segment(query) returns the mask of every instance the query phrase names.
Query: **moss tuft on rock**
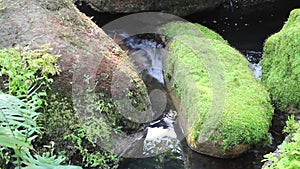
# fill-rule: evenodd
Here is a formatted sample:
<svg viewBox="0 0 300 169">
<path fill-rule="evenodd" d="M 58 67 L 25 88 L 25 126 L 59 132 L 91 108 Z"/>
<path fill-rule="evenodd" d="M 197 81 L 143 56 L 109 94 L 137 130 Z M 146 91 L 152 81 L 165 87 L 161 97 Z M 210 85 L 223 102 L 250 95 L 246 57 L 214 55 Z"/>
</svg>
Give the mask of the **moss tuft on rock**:
<svg viewBox="0 0 300 169">
<path fill-rule="evenodd" d="M 269 37 L 265 43 L 264 50 L 262 65 L 263 67 L 262 81 L 266 86 L 271 95 L 272 100 L 276 108 L 277 108 L 281 111 L 286 111 L 292 107 L 300 109 L 300 47 L 299 49 L 300 41 L 300 9 L 296 9 L 292 11 L 288 20 L 284 26 L 281 31 Z"/>
<path fill-rule="evenodd" d="M 76 112 L 76 109 L 72 103 L 71 98 L 63 97 L 56 93 L 57 94 L 49 94 L 46 99 L 48 103 L 38 119 L 38 123 L 42 126 L 44 131 L 42 135 L 35 144 L 35 146 L 39 152 L 43 152 L 47 151 L 47 147 L 40 145 L 49 144 L 53 144 L 53 149 L 56 154 L 65 154 L 67 163 L 70 163 L 86 167 L 115 168 L 117 168 L 119 159 L 116 154 L 109 152 L 96 143 L 95 138 L 100 139 L 109 139 L 112 132 L 116 132 L 121 126 L 117 126 L 116 122 L 117 118 L 114 114 L 116 110 L 108 101 L 104 100 L 103 95 L 98 94 L 97 103 L 97 107 L 104 115 L 94 119 L 102 122 L 97 124 L 91 122 L 87 124 L 81 121 Z M 97 98 L 88 98 L 92 100 Z M 110 125 L 106 122 L 112 123 Z"/>
<path fill-rule="evenodd" d="M 196 24 L 177 22 L 166 24 L 162 30 L 163 34 L 169 39 L 173 38 L 169 45 L 168 49 L 171 53 L 166 62 L 166 77 L 168 84 L 168 88 L 176 94 L 175 98 L 180 100 L 176 106 L 183 114 L 185 119 L 181 119 L 181 123 L 189 123 L 188 125 L 183 124 L 183 128 L 187 127 L 188 134 L 187 141 L 191 148 L 199 152 L 220 157 L 232 157 L 240 154 L 245 151 L 251 146 L 265 143 L 269 140 L 268 131 L 273 113 L 273 109 L 270 103 L 269 95 L 265 89 L 252 74 L 248 61 L 237 51 L 228 45 L 226 41 L 218 34 L 200 25 Z M 214 102 L 215 97 L 214 92 L 215 89 L 211 79 L 220 76 L 225 82 L 225 89 L 224 93 L 216 93 L 224 96 L 224 102 Z M 223 73 L 214 71 L 214 58 L 222 65 Z M 214 107 L 222 111 L 220 115 L 209 113 Z M 203 138 L 206 133 L 210 133 L 208 138 Z M 205 61 L 206 56 L 213 61 Z M 195 47 L 202 52 L 196 52 Z"/>
<path fill-rule="evenodd" d="M 45 1 L 41 1 L 41 5 L 47 9 L 53 11 L 57 11 L 63 8 L 67 8 L 69 9 L 73 7 L 74 7 L 74 5 L 72 1 L 70 0 L 49 0 Z"/>
<path fill-rule="evenodd" d="M 212 31 L 206 27 L 196 23 L 197 24 L 189 23 L 179 24 L 179 22 L 173 22 L 165 25 L 160 30 L 162 34 L 166 36 L 166 40 L 168 41 L 175 37 L 176 36 L 186 35 L 193 36 L 204 36 L 210 40 L 217 40 L 222 41 L 225 43 L 227 43 L 227 41 L 223 39 L 220 35 L 213 31 Z"/>
</svg>

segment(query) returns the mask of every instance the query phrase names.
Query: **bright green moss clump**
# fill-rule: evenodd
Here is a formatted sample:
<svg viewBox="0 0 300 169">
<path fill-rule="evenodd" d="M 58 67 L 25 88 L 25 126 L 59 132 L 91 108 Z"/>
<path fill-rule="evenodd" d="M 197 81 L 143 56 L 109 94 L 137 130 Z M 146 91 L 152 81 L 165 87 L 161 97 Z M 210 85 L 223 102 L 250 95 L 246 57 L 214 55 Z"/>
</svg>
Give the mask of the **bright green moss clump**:
<svg viewBox="0 0 300 169">
<path fill-rule="evenodd" d="M 168 49 L 171 53 L 167 60 L 166 67 L 166 78 L 169 82 L 171 87 L 176 91 L 177 96 L 181 101 L 181 109 L 188 123 L 192 122 L 192 124 L 188 124 L 189 132 L 187 139 L 190 146 L 197 151 L 219 156 L 226 156 L 229 150 L 239 145 L 256 145 L 264 142 L 268 140 L 268 131 L 273 112 L 268 93 L 252 74 L 248 61 L 237 51 L 228 45 L 226 41 L 218 34 L 200 25 L 196 25 L 189 23 L 174 22 L 166 25 L 162 29 L 163 34 L 165 34 L 168 40 L 174 38 Z M 224 96 L 224 101 L 216 105 L 212 105 L 214 97 L 214 90 L 211 79 L 214 78 L 214 74 L 218 74 L 225 82 L 224 92 L 216 93 Z M 214 62 L 210 65 L 204 62 L 204 59 L 207 55 L 212 56 L 221 64 L 222 69 L 218 70 L 223 72 L 214 72 Z M 210 143 L 205 145 L 201 143 L 202 138 L 199 137 L 205 133 L 213 132 L 208 139 Z M 204 152 L 208 145 L 221 149 L 223 154 L 211 152 Z M 219 108 L 221 116 L 214 115 L 209 113 L 210 109 L 214 106 Z M 197 50 L 202 52 L 195 52 L 194 44 L 197 44 Z M 213 121 L 207 123 L 208 119 Z M 210 117 L 211 116 L 216 116 L 216 118 Z M 203 126 L 203 124 L 211 126 Z M 217 124 L 216 128 L 213 124 Z"/>
<path fill-rule="evenodd" d="M 272 100 L 277 108 L 282 111 L 286 111 L 290 105 L 291 106 L 300 109 L 300 8 L 292 11 L 288 20 L 280 32 L 277 33 L 268 38 L 265 44 L 263 58 L 263 68 L 262 81 L 267 87 L 271 95 Z"/>
</svg>

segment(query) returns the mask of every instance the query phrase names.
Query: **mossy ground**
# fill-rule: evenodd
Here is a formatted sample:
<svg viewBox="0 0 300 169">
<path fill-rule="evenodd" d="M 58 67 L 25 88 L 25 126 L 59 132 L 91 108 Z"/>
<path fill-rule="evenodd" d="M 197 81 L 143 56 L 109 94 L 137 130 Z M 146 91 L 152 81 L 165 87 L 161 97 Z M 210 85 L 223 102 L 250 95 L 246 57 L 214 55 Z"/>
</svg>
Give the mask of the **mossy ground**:
<svg viewBox="0 0 300 169">
<path fill-rule="evenodd" d="M 212 105 L 213 96 L 213 92 L 210 75 L 201 59 L 212 50 L 206 50 L 210 47 L 214 47 L 216 56 L 220 61 L 223 67 L 224 73 L 224 78 L 226 86 L 225 97 L 225 104 L 220 106 L 224 106 L 224 110 L 220 119 L 216 119 L 215 123 L 220 122 L 214 132 L 209 139 L 216 142 L 222 140 L 221 144 L 224 150 L 231 148 L 233 146 L 241 144 L 256 145 L 260 143 L 265 143 L 268 139 L 268 131 L 273 113 L 273 109 L 270 103 L 269 96 L 265 89 L 252 74 L 248 61 L 237 51 L 228 45 L 226 41 L 218 34 L 200 25 L 188 23 L 173 22 L 165 25 L 162 31 L 167 40 L 174 38 L 169 47 L 171 54 L 167 60 L 166 78 L 174 79 L 173 86 L 176 90 L 178 96 L 181 100 L 183 113 L 190 119 L 196 118 L 196 122 L 191 126 L 188 138 L 188 143 L 197 145 L 198 136 L 203 132 L 203 126 L 200 126 L 209 118 L 208 112 Z M 196 55 L 193 49 L 184 42 L 197 43 L 201 43 L 201 38 L 206 38 L 206 42 L 211 44 L 204 43 L 200 45 L 203 56 Z"/>
<path fill-rule="evenodd" d="M 281 111 L 286 112 L 289 107 L 292 106 L 295 108 L 300 109 L 300 47 L 299 49 L 300 41 L 300 9 L 296 9 L 292 11 L 288 20 L 280 32 L 277 33 L 268 38 L 265 44 L 263 58 L 262 67 L 262 81 L 266 86 L 271 95 L 272 100 L 276 108 L 277 108 Z"/>
</svg>

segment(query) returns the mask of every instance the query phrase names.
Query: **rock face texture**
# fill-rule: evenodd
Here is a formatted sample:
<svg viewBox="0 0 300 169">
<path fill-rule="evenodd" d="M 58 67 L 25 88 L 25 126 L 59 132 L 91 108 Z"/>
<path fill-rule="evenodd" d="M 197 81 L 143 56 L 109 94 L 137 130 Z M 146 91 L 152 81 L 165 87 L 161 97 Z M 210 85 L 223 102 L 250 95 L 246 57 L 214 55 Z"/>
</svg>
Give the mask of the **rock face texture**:
<svg viewBox="0 0 300 169">
<path fill-rule="evenodd" d="M 112 39 L 107 36 L 104 32 L 87 17 L 76 9 L 72 1 L 66 0 L 59 0 L 41 1 L 37 0 L 21 1 L 8 1 L 1 1 L 0 17 L 1 29 L 0 48 L 6 48 L 18 45 L 23 46 L 28 46 L 33 49 L 37 48 L 44 44 L 50 44 L 52 48 L 51 54 L 60 55 L 59 65 L 62 70 L 61 75 L 54 78 L 53 88 L 54 92 L 58 92 L 62 95 L 71 96 L 73 90 L 82 87 L 83 91 L 86 87 L 84 82 L 95 83 L 95 92 L 101 92 L 108 95 L 123 89 L 124 86 L 116 86 L 115 83 L 125 83 L 128 79 L 128 89 L 136 93 L 137 98 L 141 96 L 141 103 L 148 100 L 145 86 L 133 68 L 126 55 Z M 125 75 L 123 79 L 120 78 L 121 75 Z M 144 106 L 150 104 L 145 102 Z"/>
<path fill-rule="evenodd" d="M 242 8 L 250 8 L 257 5 L 267 3 L 272 3 L 276 1 L 279 1 L 277 0 L 231 0 L 226 4 L 224 5 L 229 5 L 229 7 Z"/>
<path fill-rule="evenodd" d="M 94 9 L 99 12 L 120 13 L 129 13 L 140 12 L 153 11 L 169 13 L 174 15 L 183 16 L 202 11 L 216 8 L 222 5 L 235 10 L 238 9 L 245 9 L 249 8 L 254 7 L 261 4 L 273 2 L 277 0 L 216 0 L 180 0 L 176 1 L 166 0 L 161 1 L 143 0 L 130 0 L 126 1 L 116 0 L 79 0 L 79 2 L 83 2 L 88 5 L 89 5 Z"/>
<path fill-rule="evenodd" d="M 179 114 L 181 125 L 187 137 L 187 142 L 192 149 L 198 152 L 213 156 L 224 158 L 229 158 L 237 156 L 246 151 L 252 146 L 264 143 L 269 139 L 268 132 L 273 113 L 273 109 L 270 103 L 269 95 L 265 89 L 252 74 L 248 61 L 237 51 L 228 45 L 229 44 L 216 33 L 200 25 L 195 25 L 190 23 L 175 22 L 165 25 L 161 30 L 169 42 L 168 49 L 171 53 L 166 62 L 165 74 L 168 87 L 170 91 L 177 110 L 181 113 Z"/>
<path fill-rule="evenodd" d="M 139 120 L 146 120 L 144 119 L 138 119 L 131 121 L 126 118 L 147 117 L 147 111 L 150 106 L 150 100 L 147 93 L 146 87 L 143 82 L 139 77 L 124 51 L 95 24 L 77 9 L 71 0 L 18 0 L 14 1 L 6 0 L 0 1 L 0 48 L 7 48 L 17 46 L 27 46 L 31 49 L 39 49 L 41 45 L 48 44 L 53 48 L 48 52 L 59 57 L 58 64 L 61 69 L 61 75 L 53 77 L 52 89 L 51 91 L 56 97 L 49 100 L 49 105 L 53 105 L 54 109 L 44 111 L 52 111 L 50 115 L 51 119 L 46 117 L 45 125 L 46 131 L 51 131 L 55 135 L 44 136 L 54 140 L 60 148 L 65 149 L 64 136 L 70 133 L 61 133 L 71 127 L 67 125 L 63 126 L 60 124 L 67 124 L 72 121 L 72 124 L 78 124 L 77 119 L 86 120 L 91 113 L 94 116 L 88 118 L 96 122 L 100 119 L 99 115 L 104 111 L 111 113 L 116 113 L 110 110 L 113 106 L 112 102 L 118 99 L 120 104 L 124 103 L 122 108 L 126 109 L 126 115 L 118 109 L 121 113 L 110 116 L 120 122 L 119 126 L 126 126 L 128 130 L 133 131 L 140 129 Z M 94 100 L 101 96 L 110 101 L 107 110 L 99 110 L 96 115 L 96 102 L 104 100 Z M 58 104 L 68 105 L 67 112 L 58 106 L 54 104 L 58 102 Z M 122 144 L 119 146 L 114 145 L 115 148 L 120 148 Z M 62 103 L 62 98 L 68 98 Z M 63 128 L 56 128 L 53 126 L 59 126 Z M 67 115 L 61 115 L 59 114 L 67 113 Z M 122 100 L 128 101 L 125 104 Z M 87 126 L 91 126 L 90 122 Z M 75 117 L 74 112 L 77 113 Z"/>
<path fill-rule="evenodd" d="M 272 100 L 277 108 L 283 112 L 290 111 L 294 114 L 297 113 L 297 108 L 299 114 L 300 104 L 300 56 L 299 58 L 300 52 L 299 46 L 300 42 L 300 10 L 296 9 L 291 12 L 288 20 L 285 24 L 281 31 L 273 35 L 267 39 L 265 43 L 264 50 L 262 65 L 263 66 L 262 71 L 262 81 L 267 87 L 272 97 Z"/>
<path fill-rule="evenodd" d="M 177 1 L 165 0 L 161 1 L 143 0 L 130 0 L 126 1 L 116 0 L 80 0 L 82 1 L 89 5 L 97 11 L 99 12 L 120 13 L 129 13 L 147 11 L 153 11 L 169 13 L 182 16 L 182 15 L 186 15 L 190 14 L 194 12 L 201 11 L 214 8 L 224 3 L 226 1 L 224 0 L 181 0 Z"/>
<path fill-rule="evenodd" d="M 273 13 L 277 13 L 278 11 L 278 7 L 284 7 L 288 8 L 284 0 L 231 0 L 229 1 L 223 5 L 225 9 L 226 9 L 232 13 L 237 16 L 244 15 L 250 15 L 254 17 L 260 14 L 260 13 L 264 13 L 268 12 Z M 291 1 L 289 5 L 294 6 L 291 4 L 294 4 L 295 6 L 299 6 L 295 4 L 297 4 L 297 1 Z"/>
</svg>

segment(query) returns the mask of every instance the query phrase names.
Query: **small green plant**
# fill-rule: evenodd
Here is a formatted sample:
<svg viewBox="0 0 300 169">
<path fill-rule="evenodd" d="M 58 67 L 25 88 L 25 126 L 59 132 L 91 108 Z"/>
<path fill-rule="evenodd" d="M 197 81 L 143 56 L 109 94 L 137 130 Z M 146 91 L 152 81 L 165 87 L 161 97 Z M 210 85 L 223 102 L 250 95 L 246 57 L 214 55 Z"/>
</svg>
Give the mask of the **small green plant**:
<svg viewBox="0 0 300 169">
<path fill-rule="evenodd" d="M 59 164 L 64 161 L 64 157 L 47 153 L 43 153 L 41 156 L 32 152 L 36 152 L 31 142 L 42 133 L 36 121 L 40 114 L 37 112 L 45 102 L 44 98 L 47 94 L 45 90 L 49 89 L 49 84 L 53 81 L 48 75 L 54 75 L 59 73 L 59 67 L 55 64 L 59 56 L 52 55 L 49 53 L 50 47 L 49 45 L 44 45 L 39 49 L 33 50 L 29 50 L 29 48 L 18 48 L 20 47 L 0 50 L 0 75 L 3 80 L 4 86 L 0 95 L 0 158 L 4 159 L 5 163 L 0 165 L 4 165 L 11 163 L 17 168 L 24 168 L 36 169 L 34 168 L 55 169 L 61 168 L 68 169 L 78 169 L 82 167 L 74 166 L 63 166 Z M 9 94 L 2 93 L 5 92 Z"/>
<path fill-rule="evenodd" d="M 36 106 L 34 101 L 25 102 L 14 96 L 7 94 L 0 94 L 0 144 L 1 149 L 0 153 L 8 162 L 12 159 L 14 165 L 18 168 L 24 167 L 29 169 L 38 168 L 49 168 L 47 169 L 64 168 L 72 169 L 74 168 L 78 169 L 82 167 L 70 166 L 61 166 L 60 163 L 64 161 L 64 158 L 62 157 L 51 156 L 47 153 L 42 156 L 36 154 L 32 156 L 31 151 L 34 149 L 31 143 L 41 132 L 36 122 L 36 118 L 37 118 L 39 114 L 35 112 Z M 12 155 L 7 154 L 3 154 L 3 152 L 7 152 L 11 149 L 13 151 Z"/>
<path fill-rule="evenodd" d="M 109 152 L 99 151 L 93 152 L 86 147 L 83 143 L 86 142 L 90 143 L 93 149 L 97 149 L 97 146 L 91 138 L 86 134 L 84 129 L 80 127 L 78 127 L 74 132 L 66 136 L 65 137 L 66 140 L 71 140 L 74 144 L 75 142 L 75 149 L 77 149 L 82 157 L 82 163 L 83 163 L 85 167 L 94 167 L 109 168 L 113 168 L 111 169 L 117 168 L 118 159 L 119 159 L 117 155 L 114 154 Z"/>
<path fill-rule="evenodd" d="M 278 152 L 272 153 L 270 153 L 264 156 L 266 158 L 262 161 L 271 161 L 271 163 L 265 168 L 268 169 L 296 169 L 300 168 L 300 124 L 296 121 L 295 120 L 294 116 L 291 116 L 286 123 L 286 127 L 284 128 L 283 132 L 289 134 L 286 139 L 278 148 Z"/>
<path fill-rule="evenodd" d="M 118 166 L 119 157 L 115 154 L 102 149 L 99 145 L 95 144 L 100 140 L 106 142 L 108 146 L 113 148 L 110 142 L 110 138 L 112 133 L 120 132 L 122 127 L 117 125 L 117 111 L 113 103 L 106 99 L 102 93 L 96 93 L 98 94 L 88 96 L 83 100 L 97 100 L 94 109 L 93 106 L 85 109 L 87 113 L 85 119 L 82 123 L 77 125 L 75 131 L 65 137 L 65 139 L 70 140 L 75 144 L 75 148 L 79 151 L 82 158 L 82 162 L 85 167 L 115 168 L 119 167 Z M 89 143 L 89 146 L 85 145 Z"/>
<path fill-rule="evenodd" d="M 0 144 L 4 151 L 6 147 L 13 149 L 15 158 L 16 158 L 14 162 L 17 166 L 21 166 L 21 163 L 24 159 L 21 151 L 25 149 L 29 150 L 34 148 L 31 146 L 31 141 L 40 133 L 40 129 L 37 125 L 35 121 L 38 115 L 31 107 L 35 106 L 30 106 L 17 98 L 17 97 L 11 95 L 5 94 L 0 94 L 0 117 L 1 121 L 0 126 Z"/>
<path fill-rule="evenodd" d="M 33 95 L 30 93 L 35 93 L 36 95 L 45 96 L 45 89 L 39 90 L 44 84 L 47 88 L 52 81 L 52 79 L 48 77 L 59 74 L 60 70 L 59 66 L 55 64 L 60 56 L 50 54 L 49 52 L 51 48 L 49 44 L 45 44 L 47 45 L 42 45 L 40 49 L 32 50 L 31 51 L 28 47 L 24 48 L 18 47 L 0 50 L 0 65 L 1 67 L 0 74 L 4 79 L 4 84 L 6 88 L 7 93 L 15 95 L 19 97 L 30 97 Z"/>
<path fill-rule="evenodd" d="M 25 169 L 39 169 L 43 168 L 48 169 L 81 169 L 81 167 L 77 166 L 66 166 L 60 165 L 65 159 L 64 157 L 60 156 L 52 155 L 48 152 L 47 152 L 42 155 L 43 156 L 36 155 L 35 154 L 33 158 L 31 155 L 28 159 L 27 167 L 22 168 Z"/>
<path fill-rule="evenodd" d="M 42 140 L 38 141 L 45 143 L 52 141 L 59 145 L 55 147 L 55 152 L 60 153 L 58 152 L 64 151 L 68 161 L 76 162 L 87 168 L 95 167 L 98 168 L 117 168 L 119 159 L 117 155 L 107 152 L 97 144 L 96 144 L 99 139 L 104 140 L 107 144 L 111 143 L 109 139 L 112 132 L 120 132 L 122 126 L 118 126 L 116 120 L 116 112 L 113 104 L 105 99 L 104 95 L 97 93 L 98 94 L 93 94 L 82 97 L 83 101 L 91 102 L 95 101 L 95 106 L 86 106 L 80 107 L 80 104 L 73 106 L 70 98 L 61 97 L 60 95 L 56 94 L 47 95 L 48 104 L 45 108 L 45 110 L 38 120 L 43 126 L 45 131 L 44 132 Z M 79 111 L 85 111 L 83 119 L 81 115 Z M 39 148 L 42 153 L 44 148 Z M 60 146 L 62 145 L 69 145 L 67 146 Z"/>
</svg>

